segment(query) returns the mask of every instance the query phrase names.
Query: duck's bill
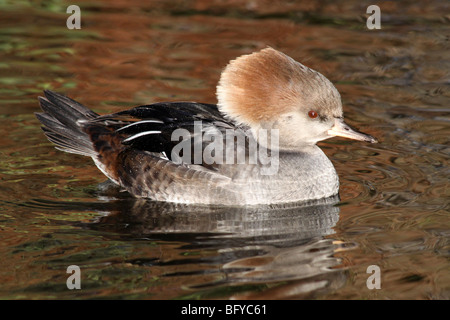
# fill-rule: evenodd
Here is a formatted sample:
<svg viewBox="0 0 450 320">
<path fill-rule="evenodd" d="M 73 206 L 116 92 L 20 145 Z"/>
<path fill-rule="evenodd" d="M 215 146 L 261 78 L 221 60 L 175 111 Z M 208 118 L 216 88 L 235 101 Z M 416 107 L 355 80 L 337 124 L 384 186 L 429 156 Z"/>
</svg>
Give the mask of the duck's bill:
<svg viewBox="0 0 450 320">
<path fill-rule="evenodd" d="M 360 132 L 352 128 L 348 125 L 346 124 L 342 118 L 335 118 L 335 122 L 333 127 L 329 130 L 328 129 L 328 134 L 331 136 L 338 136 L 351 139 L 373 143 L 377 143 L 379 141 L 370 135 Z"/>
</svg>

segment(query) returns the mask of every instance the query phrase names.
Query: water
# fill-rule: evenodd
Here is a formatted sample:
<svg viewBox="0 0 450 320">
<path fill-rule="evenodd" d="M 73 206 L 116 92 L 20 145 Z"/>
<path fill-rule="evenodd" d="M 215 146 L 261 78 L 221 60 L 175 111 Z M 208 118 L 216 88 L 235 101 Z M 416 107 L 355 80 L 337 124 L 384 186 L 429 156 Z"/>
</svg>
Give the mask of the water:
<svg viewBox="0 0 450 320">
<path fill-rule="evenodd" d="M 365 22 L 368 2 L 350 1 L 340 5 L 325 2 L 242 2 L 212 1 L 150 2 L 143 7 L 140 2 L 129 1 L 78 1 L 82 14 L 82 30 L 67 30 L 65 10 L 70 3 L 62 1 L 40 2 L 16 1 L 12 4 L 0 3 L 0 158 L 0 299 L 82 299 L 95 298 L 164 299 L 448 299 L 450 295 L 449 250 L 449 65 L 449 5 L 444 1 L 382 3 L 382 30 L 367 30 Z M 231 58 L 263 48 L 268 45 L 280 50 L 327 76 L 341 92 L 347 122 L 382 141 L 375 145 L 333 138 L 320 144 L 335 165 L 341 180 L 340 201 L 306 206 L 243 208 L 188 207 L 136 200 L 111 188 L 89 159 L 56 151 L 45 138 L 33 113 L 39 111 L 36 97 L 46 88 L 67 94 L 100 113 L 109 113 L 137 105 L 160 101 L 190 100 L 215 104 L 215 86 L 222 69 Z M 66 269 L 71 264 L 81 268 L 81 290 L 68 290 Z M 369 290 L 366 283 L 370 264 L 380 267 L 381 289 Z"/>
</svg>

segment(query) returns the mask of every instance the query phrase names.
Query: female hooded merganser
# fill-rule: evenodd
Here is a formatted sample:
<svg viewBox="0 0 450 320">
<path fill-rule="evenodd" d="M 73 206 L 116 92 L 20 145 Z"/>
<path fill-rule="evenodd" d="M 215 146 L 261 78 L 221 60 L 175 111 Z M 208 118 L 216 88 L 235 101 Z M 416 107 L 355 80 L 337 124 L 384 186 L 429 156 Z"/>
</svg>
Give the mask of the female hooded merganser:
<svg viewBox="0 0 450 320">
<path fill-rule="evenodd" d="M 59 150 L 92 157 L 98 168 L 111 180 L 135 196 L 160 201 L 203 204 L 240 205 L 273 204 L 320 199 L 337 195 L 339 188 L 338 176 L 331 162 L 315 143 L 336 136 L 375 143 L 376 139 L 349 127 L 344 121 L 340 94 L 330 81 L 321 74 L 297 62 L 288 56 L 272 48 L 267 48 L 258 52 L 242 56 L 230 62 L 221 75 L 217 90 L 218 105 L 189 102 L 165 102 L 146 105 L 108 115 L 99 115 L 68 97 L 47 90 L 44 97 L 39 97 L 42 113 L 36 114 L 48 139 L 55 144 Z"/>
</svg>

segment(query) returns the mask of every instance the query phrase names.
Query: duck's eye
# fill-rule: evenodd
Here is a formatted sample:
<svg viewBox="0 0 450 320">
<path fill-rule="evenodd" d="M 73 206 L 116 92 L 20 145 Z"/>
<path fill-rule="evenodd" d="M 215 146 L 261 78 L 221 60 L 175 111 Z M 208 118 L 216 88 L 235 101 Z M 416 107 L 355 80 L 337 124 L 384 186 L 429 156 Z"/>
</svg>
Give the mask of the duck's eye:
<svg viewBox="0 0 450 320">
<path fill-rule="evenodd" d="M 318 113 L 312 110 L 311 109 L 308 113 L 308 116 L 313 119 L 317 118 L 318 117 Z"/>
</svg>

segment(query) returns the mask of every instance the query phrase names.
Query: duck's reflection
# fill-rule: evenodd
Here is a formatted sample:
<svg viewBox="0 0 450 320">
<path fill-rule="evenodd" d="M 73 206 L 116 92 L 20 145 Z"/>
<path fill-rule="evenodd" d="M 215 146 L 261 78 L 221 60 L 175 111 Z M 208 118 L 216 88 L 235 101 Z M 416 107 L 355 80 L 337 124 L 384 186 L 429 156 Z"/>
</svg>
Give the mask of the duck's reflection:
<svg viewBox="0 0 450 320">
<path fill-rule="evenodd" d="M 147 239 L 157 241 L 182 243 L 184 250 L 207 250 L 215 254 L 206 258 L 181 260 L 174 263 L 191 264 L 185 273 L 178 267 L 176 273 L 169 271 L 164 275 L 168 277 L 193 276 L 192 264 L 215 266 L 218 276 L 214 281 L 197 283 L 189 287 L 193 290 L 213 290 L 220 287 L 229 286 L 269 284 L 262 290 L 250 290 L 243 294 L 235 295 L 234 298 L 265 298 L 269 299 L 300 298 L 308 297 L 324 291 L 341 286 L 345 278 L 343 270 L 335 267 L 341 262 L 334 255 L 339 246 L 329 235 L 333 234 L 333 229 L 339 218 L 339 207 L 334 205 L 340 200 L 336 198 L 301 204 L 291 204 L 282 206 L 234 207 L 191 206 L 132 199 L 118 199 L 101 204 L 96 210 L 101 214 L 95 222 L 82 225 L 88 228 L 121 235 L 121 240 Z M 150 260 L 144 257 L 126 262 L 138 265 L 148 266 Z M 151 265 L 170 265 L 167 261 L 151 261 Z M 89 204 L 89 210 L 93 210 L 93 205 Z M 202 274 L 203 267 L 197 274 Z"/>
</svg>

